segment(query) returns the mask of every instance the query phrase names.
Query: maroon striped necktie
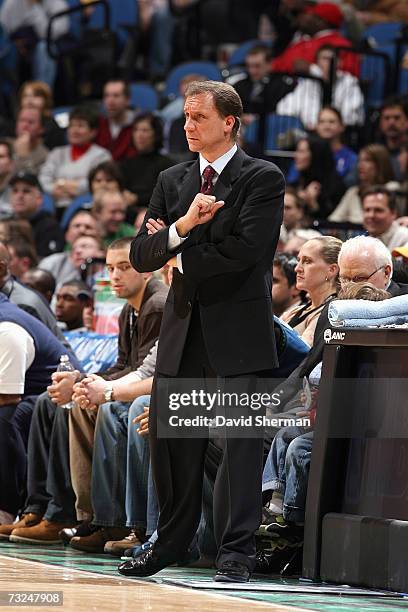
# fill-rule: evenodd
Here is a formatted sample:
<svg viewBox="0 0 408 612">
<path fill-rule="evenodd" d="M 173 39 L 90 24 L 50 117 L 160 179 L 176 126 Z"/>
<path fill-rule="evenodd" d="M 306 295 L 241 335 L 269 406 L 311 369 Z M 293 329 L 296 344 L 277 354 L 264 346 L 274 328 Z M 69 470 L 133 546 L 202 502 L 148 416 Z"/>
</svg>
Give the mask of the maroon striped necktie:
<svg viewBox="0 0 408 612">
<path fill-rule="evenodd" d="M 213 179 L 216 173 L 216 172 L 209 164 L 203 171 L 202 175 L 204 180 L 201 187 L 200 192 L 207 195 L 211 195 L 211 194 L 213 187 Z"/>
</svg>

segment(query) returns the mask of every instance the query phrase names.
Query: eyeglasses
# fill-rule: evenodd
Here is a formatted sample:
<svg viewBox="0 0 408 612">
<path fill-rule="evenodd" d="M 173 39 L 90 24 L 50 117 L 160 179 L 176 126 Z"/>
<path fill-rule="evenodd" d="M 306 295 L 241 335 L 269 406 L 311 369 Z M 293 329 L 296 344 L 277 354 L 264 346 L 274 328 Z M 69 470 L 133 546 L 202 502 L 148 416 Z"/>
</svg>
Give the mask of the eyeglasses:
<svg viewBox="0 0 408 612">
<path fill-rule="evenodd" d="M 339 276 L 339 280 L 341 284 L 351 282 L 355 283 L 366 282 L 375 274 L 380 270 L 385 268 L 384 264 L 383 266 L 379 267 L 368 276 L 361 276 L 349 277 Z"/>
</svg>

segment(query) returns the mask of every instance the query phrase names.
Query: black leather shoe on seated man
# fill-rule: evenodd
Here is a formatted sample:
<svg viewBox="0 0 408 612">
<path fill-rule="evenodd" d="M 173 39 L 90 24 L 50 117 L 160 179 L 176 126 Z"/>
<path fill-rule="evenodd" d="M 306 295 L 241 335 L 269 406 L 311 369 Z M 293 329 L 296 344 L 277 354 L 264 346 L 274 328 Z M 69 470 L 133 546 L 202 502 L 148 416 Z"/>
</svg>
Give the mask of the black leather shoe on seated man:
<svg viewBox="0 0 408 612">
<path fill-rule="evenodd" d="M 118 566 L 118 572 L 125 576 L 146 577 L 155 574 L 176 561 L 176 559 L 169 559 L 155 551 L 155 546 L 137 557 L 126 561 Z"/>
<path fill-rule="evenodd" d="M 248 582 L 250 578 L 251 574 L 247 566 L 241 563 L 234 561 L 224 561 L 214 577 L 214 581 L 223 582 Z"/>
</svg>

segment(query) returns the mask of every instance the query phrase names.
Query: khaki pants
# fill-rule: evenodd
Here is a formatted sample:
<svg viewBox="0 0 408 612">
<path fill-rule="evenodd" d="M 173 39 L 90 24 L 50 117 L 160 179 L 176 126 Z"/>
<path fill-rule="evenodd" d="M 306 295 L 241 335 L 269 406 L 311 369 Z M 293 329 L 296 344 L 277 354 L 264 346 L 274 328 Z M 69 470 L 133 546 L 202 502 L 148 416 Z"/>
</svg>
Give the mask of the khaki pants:
<svg viewBox="0 0 408 612">
<path fill-rule="evenodd" d="M 91 499 L 91 485 L 92 463 L 95 427 L 97 415 L 97 410 L 83 409 L 76 405 L 70 412 L 69 417 L 69 455 L 72 486 L 76 496 L 76 502 L 75 506 L 78 520 L 92 520 L 93 514 Z"/>
</svg>

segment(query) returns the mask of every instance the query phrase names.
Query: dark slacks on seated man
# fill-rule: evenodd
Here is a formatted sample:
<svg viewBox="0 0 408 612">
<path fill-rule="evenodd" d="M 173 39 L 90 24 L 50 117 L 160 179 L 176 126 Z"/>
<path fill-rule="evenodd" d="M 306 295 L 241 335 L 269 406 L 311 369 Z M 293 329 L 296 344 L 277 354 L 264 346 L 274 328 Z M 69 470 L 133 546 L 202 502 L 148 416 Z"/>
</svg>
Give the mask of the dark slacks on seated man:
<svg viewBox="0 0 408 612">
<path fill-rule="evenodd" d="M 185 130 L 190 150 L 200 154 L 198 161 L 183 163 L 161 173 L 142 228 L 132 244 L 131 263 L 140 271 L 156 270 L 168 262 L 174 267 L 173 281 L 164 312 L 157 359 L 156 382 L 164 377 L 189 378 L 215 377 L 230 380 L 234 377 L 264 375 L 278 365 L 271 305 L 271 268 L 282 220 L 284 181 L 281 172 L 271 163 L 248 157 L 235 143 L 242 112 L 241 100 L 232 87 L 221 82 L 194 82 L 187 89 L 185 107 Z M 201 514 L 202 484 L 206 439 L 172 439 L 157 436 L 157 415 L 162 410 L 154 387 L 150 415 L 150 439 L 153 471 L 160 509 L 158 540 L 153 548 L 140 557 L 121 565 L 118 570 L 125 575 L 148 576 L 182 558 L 197 529 Z M 262 439 L 228 438 L 217 478 L 214 506 L 218 551 L 216 580 L 248 580 L 255 563 L 254 532 L 259 525 L 261 508 Z"/>
</svg>

